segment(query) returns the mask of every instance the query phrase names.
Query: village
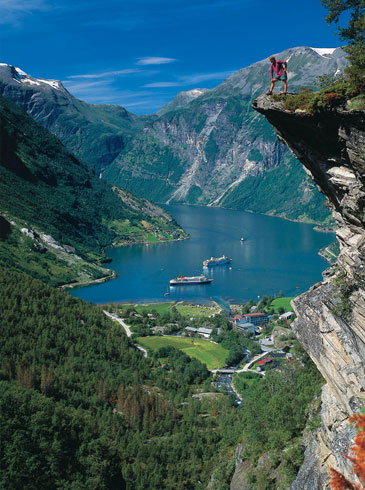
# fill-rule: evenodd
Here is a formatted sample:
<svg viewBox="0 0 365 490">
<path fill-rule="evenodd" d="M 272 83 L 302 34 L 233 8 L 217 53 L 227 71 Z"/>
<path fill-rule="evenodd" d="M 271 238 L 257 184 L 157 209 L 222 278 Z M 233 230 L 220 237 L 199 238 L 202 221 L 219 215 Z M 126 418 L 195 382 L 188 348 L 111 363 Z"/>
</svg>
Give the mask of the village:
<svg viewBox="0 0 365 490">
<path fill-rule="evenodd" d="M 147 355 L 148 351 L 155 352 L 160 348 L 169 345 L 184 351 L 191 357 L 199 359 L 213 373 L 253 372 L 263 374 L 266 370 L 275 368 L 284 360 L 291 362 L 293 358 L 292 349 L 295 342 L 295 337 L 289 326 L 295 317 L 290 304 L 291 298 L 275 297 L 263 297 L 257 304 L 252 301 L 243 305 L 231 305 L 228 312 L 214 302 L 209 305 L 201 305 L 183 302 L 153 303 L 145 305 L 135 304 L 115 304 L 103 305 L 103 310 L 116 319 L 121 319 L 128 335 Z"/>
</svg>

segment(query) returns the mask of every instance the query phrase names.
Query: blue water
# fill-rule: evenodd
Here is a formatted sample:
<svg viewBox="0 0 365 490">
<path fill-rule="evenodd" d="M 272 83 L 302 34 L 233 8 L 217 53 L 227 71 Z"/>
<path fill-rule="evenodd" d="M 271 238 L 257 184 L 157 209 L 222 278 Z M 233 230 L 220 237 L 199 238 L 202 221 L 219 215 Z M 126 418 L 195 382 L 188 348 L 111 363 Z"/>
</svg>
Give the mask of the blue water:
<svg viewBox="0 0 365 490">
<path fill-rule="evenodd" d="M 183 300 L 204 303 L 214 299 L 222 304 L 242 302 L 265 295 L 273 295 L 282 290 L 285 296 L 294 296 L 306 290 L 315 283 L 321 280 L 321 272 L 328 267 L 327 262 L 318 255 L 318 250 L 334 241 L 334 234 L 315 232 L 312 225 L 291 222 L 278 218 L 238 211 L 217 208 L 177 205 L 165 205 L 166 209 L 191 236 L 189 240 L 169 243 L 153 244 L 142 244 L 112 249 L 107 252 L 112 260 L 110 267 L 117 271 L 119 277 L 109 282 L 70 290 L 71 295 L 96 303 L 133 301 L 137 302 Z M 227 265 L 209 268 L 206 275 L 215 279 L 209 285 L 169 287 L 169 279 L 181 274 L 188 276 L 202 273 L 202 261 L 208 257 L 225 255 L 233 259 L 231 271 Z M 241 235 L 245 238 L 245 242 L 240 242 Z"/>
</svg>

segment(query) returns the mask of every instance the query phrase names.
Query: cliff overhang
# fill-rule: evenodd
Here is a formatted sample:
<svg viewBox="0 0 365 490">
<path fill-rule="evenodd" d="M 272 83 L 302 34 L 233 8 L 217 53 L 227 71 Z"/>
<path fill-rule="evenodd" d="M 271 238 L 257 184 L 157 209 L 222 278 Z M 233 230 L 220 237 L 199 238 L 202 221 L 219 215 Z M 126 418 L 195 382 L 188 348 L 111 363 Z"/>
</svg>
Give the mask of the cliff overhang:
<svg viewBox="0 0 365 490">
<path fill-rule="evenodd" d="M 285 143 L 302 164 L 321 192 L 325 194 L 328 206 L 336 223 L 336 234 L 340 247 L 340 254 L 336 263 L 324 273 L 323 282 L 316 284 L 307 292 L 294 299 L 293 306 L 298 318 L 293 324 L 293 328 L 300 342 L 318 367 L 327 383 L 322 392 L 321 428 L 315 436 L 307 452 L 306 460 L 297 480 L 292 484 L 292 490 L 302 488 L 306 464 L 313 469 L 314 464 L 316 468 L 318 486 L 310 486 L 311 490 L 328 488 L 328 467 L 333 466 L 349 475 L 352 466 L 345 457 L 354 434 L 347 422 L 349 416 L 358 411 L 364 399 L 365 387 L 365 219 L 364 211 L 365 197 L 365 111 L 349 111 L 346 106 L 323 108 L 312 113 L 299 110 L 293 112 L 284 108 L 284 104 L 271 96 L 262 95 L 253 103 L 253 109 L 263 114 L 274 127 L 280 140 Z"/>
</svg>

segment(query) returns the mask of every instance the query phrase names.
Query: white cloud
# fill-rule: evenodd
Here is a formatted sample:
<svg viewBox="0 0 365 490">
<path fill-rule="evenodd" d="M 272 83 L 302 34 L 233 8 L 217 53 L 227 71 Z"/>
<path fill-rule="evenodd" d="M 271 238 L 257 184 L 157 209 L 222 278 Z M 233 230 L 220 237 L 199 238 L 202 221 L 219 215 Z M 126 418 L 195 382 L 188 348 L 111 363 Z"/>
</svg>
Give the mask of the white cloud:
<svg viewBox="0 0 365 490">
<path fill-rule="evenodd" d="M 205 81 L 214 80 L 221 80 L 225 79 L 231 75 L 236 71 L 234 70 L 230 70 L 228 71 L 219 72 L 200 74 L 196 74 L 188 75 L 180 77 L 179 78 L 182 82 L 182 84 L 187 85 L 194 85 L 201 82 Z"/>
<path fill-rule="evenodd" d="M 155 83 L 151 83 L 143 85 L 143 87 L 150 88 L 156 88 L 171 87 L 180 86 L 181 84 L 182 83 L 174 82 L 153 82 Z"/>
<path fill-rule="evenodd" d="M 228 70 L 230 71 L 217 72 L 201 74 L 194 74 L 182 76 L 177 77 L 177 81 L 171 82 L 155 82 L 143 85 L 144 88 L 153 88 L 172 87 L 196 85 L 202 82 L 212 80 L 224 80 L 235 72 L 235 70 Z"/>
<path fill-rule="evenodd" d="M 0 24 L 14 24 L 18 23 L 19 19 L 25 15 L 33 12 L 40 11 L 46 11 L 51 9 L 52 7 L 47 0 L 0 0 Z"/>
<path fill-rule="evenodd" d="M 155 65 L 166 64 L 171 63 L 176 61 L 177 60 L 173 58 L 157 57 L 145 57 L 143 58 L 139 58 L 137 62 L 135 63 L 138 65 Z"/>
<path fill-rule="evenodd" d="M 99 73 L 91 74 L 71 75 L 66 78 L 70 79 L 98 79 L 102 78 L 120 76 L 138 73 L 142 71 L 139 69 L 124 69 L 122 70 L 110 71 Z"/>
</svg>

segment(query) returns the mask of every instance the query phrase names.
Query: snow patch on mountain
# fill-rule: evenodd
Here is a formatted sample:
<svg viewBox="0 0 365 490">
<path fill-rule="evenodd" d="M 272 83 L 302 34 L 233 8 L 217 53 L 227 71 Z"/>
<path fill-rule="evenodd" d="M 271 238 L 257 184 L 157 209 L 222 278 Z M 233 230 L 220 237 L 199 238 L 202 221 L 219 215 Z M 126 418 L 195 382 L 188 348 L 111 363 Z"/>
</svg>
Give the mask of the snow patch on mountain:
<svg viewBox="0 0 365 490">
<path fill-rule="evenodd" d="M 61 82 L 57 81 L 58 80 L 53 80 L 37 79 L 39 82 L 44 83 L 49 85 L 53 88 L 55 89 L 59 89 L 62 88 Z"/>
<path fill-rule="evenodd" d="M 61 82 L 57 80 L 50 79 L 50 80 L 38 78 L 33 77 L 20 68 L 6 63 L 0 63 L 0 67 L 5 67 L 9 70 L 5 70 L 8 76 L 10 76 L 15 82 L 27 85 L 39 86 L 39 87 L 47 85 L 56 90 L 60 90 L 64 91 L 65 90 Z"/>
<path fill-rule="evenodd" d="M 18 67 L 15 67 L 15 70 L 22 76 L 28 76 L 28 74 Z"/>
<path fill-rule="evenodd" d="M 36 85 L 40 86 L 41 85 L 38 81 L 30 79 L 31 78 L 27 78 L 22 80 L 22 83 L 28 83 L 32 85 Z"/>
<path fill-rule="evenodd" d="M 311 49 L 324 58 L 326 54 L 327 55 L 333 54 L 333 52 L 338 48 L 317 48 L 311 47 Z"/>
</svg>

